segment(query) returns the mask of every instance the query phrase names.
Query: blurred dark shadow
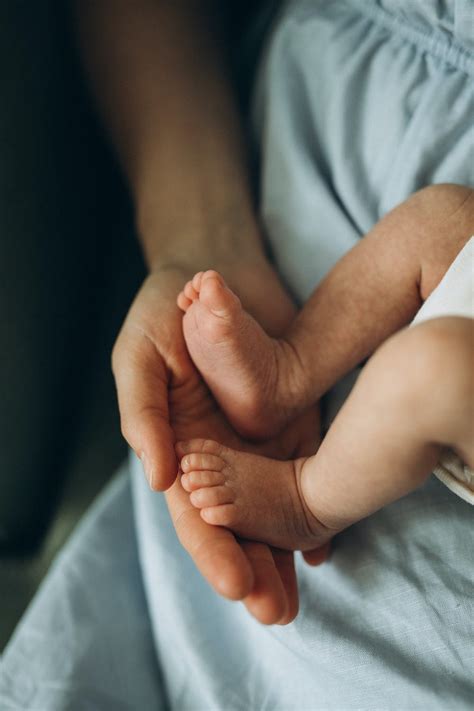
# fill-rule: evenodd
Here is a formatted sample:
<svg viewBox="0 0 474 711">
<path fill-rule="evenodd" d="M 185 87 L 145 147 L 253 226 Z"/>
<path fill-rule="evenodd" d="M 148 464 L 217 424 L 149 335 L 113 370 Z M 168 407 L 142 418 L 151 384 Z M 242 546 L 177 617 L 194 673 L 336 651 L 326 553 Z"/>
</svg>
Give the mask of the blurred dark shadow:
<svg viewBox="0 0 474 711">
<path fill-rule="evenodd" d="M 68 3 L 63 0 L 5 0 L 0 3 L 0 147 L 0 652 L 55 556 L 85 510 L 127 453 L 120 433 L 114 386 L 110 366 L 110 353 L 122 321 L 145 272 L 134 230 L 132 207 L 114 157 L 101 128 L 83 78 L 68 15 Z M 248 107 L 252 75 L 264 32 L 279 3 L 243 3 L 221 5 L 228 15 L 235 82 L 243 109 Z"/>
<path fill-rule="evenodd" d="M 97 122 L 79 68 L 67 16 L 67 3 L 13 1 L 0 3 L 0 57 L 2 96 L 0 107 L 0 140 L 3 152 L 0 167 L 0 546 L 2 553 L 31 552 L 39 544 L 77 451 L 79 432 L 87 427 L 88 412 L 96 411 L 99 404 L 117 432 L 113 450 L 123 451 L 117 421 L 114 390 L 109 365 L 111 346 L 143 273 L 127 192 Z"/>
</svg>

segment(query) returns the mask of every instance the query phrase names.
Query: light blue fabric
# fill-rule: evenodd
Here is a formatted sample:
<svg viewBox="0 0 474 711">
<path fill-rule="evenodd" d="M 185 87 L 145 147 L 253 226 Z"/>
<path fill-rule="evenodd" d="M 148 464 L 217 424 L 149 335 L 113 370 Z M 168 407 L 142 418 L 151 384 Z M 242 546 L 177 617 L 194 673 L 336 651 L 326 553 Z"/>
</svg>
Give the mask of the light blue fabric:
<svg viewBox="0 0 474 711">
<path fill-rule="evenodd" d="M 337 260 L 390 209 L 421 187 L 434 183 L 453 182 L 474 185 L 474 51 L 470 51 L 444 28 L 455 26 L 454 8 L 470 8 L 470 26 L 474 34 L 474 3 L 421 0 L 384 0 L 384 5 L 401 14 L 389 14 L 374 0 L 298 0 L 278 26 L 261 72 L 255 110 L 258 140 L 263 156 L 262 212 L 279 268 L 300 300 L 306 300 L 315 285 Z M 430 33 L 419 18 L 420 11 L 426 23 L 430 18 L 435 24 Z M 437 18 L 441 8 L 445 10 L 444 22 Z"/>
<path fill-rule="evenodd" d="M 165 708 L 159 665 L 154 652 L 153 632 L 150 623 L 138 555 L 134 519 L 134 508 L 127 465 L 123 466 L 115 480 L 94 505 L 56 561 L 17 630 L 0 663 L 0 711 L 54 711 L 58 710 L 81 711 Z"/>
<path fill-rule="evenodd" d="M 434 479 L 418 491 L 339 535 L 331 562 L 314 570 L 297 561 L 302 608 L 296 621 L 287 627 L 264 628 L 248 616 L 241 604 L 224 601 L 211 590 L 177 542 L 162 496 L 149 492 L 137 459 L 130 459 L 130 483 L 125 473 L 103 494 L 57 562 L 6 651 L 0 679 L 0 709 L 134 709 L 141 710 L 170 708 L 215 711 L 386 709 L 472 709 L 474 660 L 473 541 L 471 508 Z M 262 155 L 262 210 L 273 252 L 284 277 L 299 299 L 305 299 L 318 279 L 388 209 L 424 184 L 445 181 L 472 183 L 473 49 L 461 17 L 471 19 L 469 1 L 314 0 L 291 3 L 280 17 L 261 68 L 255 105 L 255 124 Z"/>
</svg>

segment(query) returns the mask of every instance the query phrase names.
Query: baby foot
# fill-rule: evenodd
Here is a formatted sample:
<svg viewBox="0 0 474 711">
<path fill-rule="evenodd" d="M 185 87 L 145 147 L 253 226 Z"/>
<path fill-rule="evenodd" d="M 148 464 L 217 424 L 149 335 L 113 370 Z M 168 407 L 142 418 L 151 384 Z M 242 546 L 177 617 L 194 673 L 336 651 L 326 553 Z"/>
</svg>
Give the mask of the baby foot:
<svg viewBox="0 0 474 711">
<path fill-rule="evenodd" d="M 277 434 L 297 413 L 295 389 L 299 363 L 293 363 L 293 352 L 283 342 L 270 338 L 250 315 L 244 311 L 238 298 L 226 285 L 222 277 L 215 271 L 197 273 L 192 281 L 188 282 L 178 297 L 177 304 L 185 313 L 183 320 L 184 337 L 191 357 L 220 406 L 236 430 L 246 437 L 263 438 Z"/>
<path fill-rule="evenodd" d="M 185 490 L 189 492 L 191 503 L 201 510 L 201 517 L 209 524 L 228 527 L 240 537 L 261 541 L 276 547 L 289 550 L 311 550 L 326 544 L 335 533 L 322 524 L 311 512 L 305 503 L 301 490 L 301 474 L 307 459 L 284 462 L 233 450 L 210 440 L 197 439 L 181 443 L 176 447 L 182 470 L 181 482 Z"/>
</svg>

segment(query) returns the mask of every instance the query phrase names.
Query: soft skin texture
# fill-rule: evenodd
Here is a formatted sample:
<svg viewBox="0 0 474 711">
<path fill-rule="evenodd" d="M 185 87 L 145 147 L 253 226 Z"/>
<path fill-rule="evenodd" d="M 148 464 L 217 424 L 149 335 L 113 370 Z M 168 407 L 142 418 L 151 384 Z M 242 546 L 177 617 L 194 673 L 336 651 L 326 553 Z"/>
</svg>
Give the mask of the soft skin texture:
<svg viewBox="0 0 474 711">
<path fill-rule="evenodd" d="M 181 540 L 210 584 L 227 597 L 243 600 L 252 615 L 264 622 L 288 622 L 296 615 L 298 600 L 292 556 L 252 542 L 238 542 L 231 533 L 205 524 L 176 479 L 177 468 L 174 440 L 204 435 L 238 443 L 189 360 L 186 350 L 176 298 L 183 283 L 198 270 L 213 266 L 225 274 L 247 308 L 269 333 L 280 334 L 294 317 L 295 309 L 265 257 L 250 191 L 243 136 L 227 70 L 227 58 L 217 3 L 167 2 L 160 0 L 79 0 L 75 3 L 79 45 L 104 119 L 130 185 L 136 211 L 137 228 L 150 273 L 134 301 L 115 346 L 113 364 L 124 436 L 143 462 L 152 489 L 166 491 L 169 510 Z M 270 442 L 266 453 L 286 457 L 315 450 L 314 412 L 294 424 L 274 448 Z M 307 559 L 319 563 L 322 554 L 316 553 Z M 238 447 L 248 446 L 241 439 Z"/>
<path fill-rule="evenodd" d="M 243 435 L 262 438 L 275 435 L 294 417 L 320 398 L 339 378 L 369 356 L 388 337 L 411 321 L 423 302 L 436 286 L 471 234 L 474 223 L 474 190 L 465 186 L 446 184 L 423 189 L 388 213 L 351 251 L 347 253 L 320 283 L 283 338 L 271 338 L 242 306 L 238 298 L 214 270 L 198 273 L 184 286 L 177 303 L 184 312 L 183 328 L 188 349 L 194 362 L 232 424 Z"/>
<path fill-rule="evenodd" d="M 444 317 L 430 320 L 395 334 L 370 359 L 315 455 L 284 462 L 230 449 L 218 442 L 200 439 L 178 443 L 177 452 L 181 457 L 182 485 L 190 494 L 192 503 L 200 512 L 203 520 L 217 526 L 226 526 L 242 537 L 250 537 L 281 548 L 304 550 L 323 546 L 338 532 L 412 491 L 426 481 L 440 457 L 443 447 L 451 447 L 470 466 L 474 466 L 474 443 L 472 437 L 472 424 L 474 417 L 474 381 L 472 369 L 472 344 L 474 340 L 474 320 L 464 317 Z"/>
<path fill-rule="evenodd" d="M 165 277 L 150 276 L 131 310 L 120 336 L 127 348 L 115 350 L 114 359 L 119 396 L 127 399 L 122 411 L 133 407 L 150 397 L 150 406 L 142 413 L 131 412 L 135 428 L 129 433 L 125 424 L 123 433 L 131 439 L 142 436 L 149 445 L 154 443 L 159 456 L 163 450 L 162 441 L 173 446 L 174 440 L 206 435 L 216 437 L 234 447 L 245 449 L 249 445 L 235 434 L 227 424 L 191 362 L 182 337 L 181 315 L 175 304 L 177 274 L 167 272 Z M 292 557 L 249 542 L 238 544 L 231 532 L 212 528 L 204 523 L 190 502 L 178 479 L 166 493 L 171 514 L 181 541 L 203 574 L 221 594 L 234 599 L 244 598 L 252 613 L 262 622 L 289 621 L 297 612 L 296 585 Z M 283 437 L 260 447 L 260 451 L 283 458 L 300 453 L 308 453 L 316 448 L 314 416 L 303 419 Z M 158 309 L 163 313 L 166 307 L 171 308 L 177 319 L 167 321 L 173 326 L 166 335 L 161 325 L 152 318 Z M 169 285 L 172 298 L 166 299 L 165 285 Z M 175 460 L 171 463 L 177 473 Z M 166 384 L 162 388 L 160 376 Z M 314 561 L 319 562 L 320 553 Z"/>
<path fill-rule="evenodd" d="M 337 532 L 326 527 L 313 514 L 307 505 L 301 487 L 303 467 L 311 460 L 307 458 L 284 462 L 252 454 L 236 451 L 211 440 L 198 439 L 178 443 L 177 452 L 181 457 L 182 485 L 190 494 L 191 502 L 201 513 L 203 520 L 214 525 L 227 527 L 245 538 L 249 537 L 266 542 L 277 547 L 290 550 L 302 550 L 319 548 L 327 543 Z"/>
<path fill-rule="evenodd" d="M 474 190 L 463 186 L 442 185 L 420 191 L 388 214 L 322 281 L 283 339 L 270 338 L 242 305 L 220 274 L 212 270 L 197 273 L 184 287 L 176 302 L 184 312 L 183 329 L 190 355 L 229 419 L 240 432 L 256 436 L 275 434 L 340 375 L 380 344 L 315 455 L 309 459 L 283 463 L 230 450 L 219 443 L 200 440 L 181 443 L 183 484 L 206 522 L 229 527 L 240 536 L 254 538 L 282 548 L 303 550 L 324 544 L 337 532 L 413 490 L 425 480 L 436 464 L 443 446 L 452 446 L 472 467 L 472 404 L 474 400 L 472 366 L 473 320 L 449 317 L 401 330 L 436 286 L 468 239 L 474 223 Z M 333 344 L 332 356 L 327 352 L 327 341 Z"/>
<path fill-rule="evenodd" d="M 292 356 L 291 350 L 287 355 L 283 340 L 269 338 L 262 328 L 242 307 L 240 300 L 227 285 L 219 273 L 213 270 L 196 274 L 184 287 L 177 300 L 178 305 L 185 313 L 183 320 L 183 330 L 187 347 L 193 361 L 216 399 L 237 431 L 244 435 L 254 438 L 277 434 L 285 424 L 293 420 L 295 405 L 299 408 L 299 402 L 293 396 L 293 376 L 298 377 L 300 370 L 286 360 Z"/>
</svg>

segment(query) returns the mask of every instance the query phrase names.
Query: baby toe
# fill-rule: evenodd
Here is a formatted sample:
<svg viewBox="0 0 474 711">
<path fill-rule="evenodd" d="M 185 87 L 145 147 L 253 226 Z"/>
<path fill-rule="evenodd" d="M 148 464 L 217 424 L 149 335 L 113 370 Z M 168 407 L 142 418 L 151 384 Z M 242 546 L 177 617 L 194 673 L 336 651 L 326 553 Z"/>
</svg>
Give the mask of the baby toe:
<svg viewBox="0 0 474 711">
<path fill-rule="evenodd" d="M 224 467 L 225 463 L 219 456 L 205 452 L 190 452 L 192 453 L 185 454 L 181 460 L 181 468 L 183 472 L 188 472 L 196 470 L 212 470 L 220 473 Z"/>
<path fill-rule="evenodd" d="M 208 439 L 196 438 L 191 440 L 178 442 L 175 447 L 178 456 L 182 458 L 185 454 L 192 453 L 204 453 L 213 454 L 219 456 L 223 453 L 225 448 L 217 442 Z"/>
<path fill-rule="evenodd" d="M 199 292 L 201 287 L 202 279 L 204 272 L 200 271 L 201 272 L 196 273 L 192 280 L 192 285 L 194 289 L 198 292 Z"/>
<path fill-rule="evenodd" d="M 240 309 L 240 302 L 238 298 L 226 285 L 222 278 L 216 272 L 214 276 L 207 277 L 205 272 L 202 281 L 200 295 L 201 302 L 215 315 L 221 318 L 232 318 Z"/>
<path fill-rule="evenodd" d="M 224 486 L 212 486 L 214 487 L 203 488 L 193 491 L 190 496 L 191 503 L 197 508 L 215 507 L 224 504 L 229 504 L 233 502 L 234 498 L 234 492 L 230 487 Z"/>
<path fill-rule="evenodd" d="M 182 475 L 181 480 L 184 489 L 189 492 L 206 487 L 214 487 L 225 483 L 225 477 L 220 471 L 207 471 L 191 471 Z"/>
<path fill-rule="evenodd" d="M 184 311 L 186 311 L 189 307 L 191 305 L 192 301 L 185 296 L 184 292 L 180 292 L 177 298 L 177 304 L 180 309 Z"/>
<path fill-rule="evenodd" d="M 202 519 L 208 524 L 228 527 L 238 526 L 240 519 L 238 507 L 233 503 L 209 507 L 201 508 L 200 514 Z"/>
<path fill-rule="evenodd" d="M 197 299 L 198 297 L 198 292 L 195 290 L 191 281 L 188 281 L 185 286 L 183 292 L 184 290 L 184 294 L 189 300 L 193 301 Z"/>
<path fill-rule="evenodd" d="M 221 285 L 225 284 L 224 280 L 220 273 L 215 270 L 210 269 L 202 273 L 201 282 L 201 283 L 205 282 L 209 280 L 213 280 Z"/>
</svg>

